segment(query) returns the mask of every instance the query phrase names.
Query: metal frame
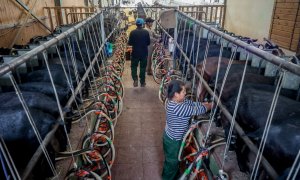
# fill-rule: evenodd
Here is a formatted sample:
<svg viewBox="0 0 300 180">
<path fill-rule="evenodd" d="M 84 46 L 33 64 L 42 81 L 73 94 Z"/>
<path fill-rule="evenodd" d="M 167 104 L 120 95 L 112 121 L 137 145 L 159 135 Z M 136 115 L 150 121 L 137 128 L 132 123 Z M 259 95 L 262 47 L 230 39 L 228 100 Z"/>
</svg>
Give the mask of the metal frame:
<svg viewBox="0 0 300 180">
<path fill-rule="evenodd" d="M 176 10 L 177 11 L 176 16 L 180 15 L 187 19 L 191 20 L 195 23 L 206 29 L 211 32 L 242 48 L 272 63 L 277 65 L 282 68 L 295 74 L 300 75 L 300 66 L 287 62 L 283 59 L 274 55 L 257 48 L 242 41 L 237 38 L 231 36 L 219 31 L 218 30 L 207 25 L 187 15 L 180 11 Z M 234 127 L 237 132 L 241 137 L 250 150 L 257 155 L 258 149 L 247 136 L 242 136 L 245 134 L 243 130 L 236 121 Z M 207 89 L 208 93 L 214 97 L 215 102 L 219 101 L 219 97 L 214 94 L 213 90 L 211 90 L 209 86 L 206 82 L 196 70 L 195 66 L 190 66 L 193 71 L 195 72 L 197 77 L 202 81 L 203 86 Z M 262 158 L 261 163 L 272 178 L 275 179 L 279 176 L 278 175 L 269 162 L 263 157 Z M 220 101 L 219 106 L 226 118 L 231 119 L 233 116 Z M 180 44 L 176 41 L 174 41 L 175 46 L 178 48 L 182 56 L 188 63 L 190 65 L 190 60 L 182 49 Z M 162 28 L 165 34 L 172 38 L 166 31 Z"/>
<path fill-rule="evenodd" d="M 290 63 L 284 60 L 284 59 L 269 53 L 257 48 L 242 41 L 237 38 L 231 36 L 222 32 L 221 32 L 214 28 L 209 26 L 204 23 L 197 20 L 196 19 L 189 16 L 180 11 L 176 10 L 180 15 L 191 20 L 197 24 L 208 30 L 208 31 L 220 36 L 224 39 L 241 47 L 247 51 L 260 57 L 264 59 L 273 64 L 277 65 L 282 68 L 300 76 L 300 66 Z"/>
<path fill-rule="evenodd" d="M 57 45 L 60 41 L 70 37 L 72 34 L 77 33 L 80 28 L 83 28 L 91 22 L 96 18 L 100 21 L 100 24 L 102 32 L 103 33 L 104 27 L 103 14 L 104 13 L 100 12 L 95 13 L 95 14 L 73 27 L 50 40 L 41 45 L 22 55 L 16 58 L 12 61 L 6 64 L 3 64 L 0 68 L 0 77 L 7 73 L 14 70 L 18 67 L 30 60 L 32 57 L 36 56 L 36 54 L 45 52 L 49 48 Z M 97 61 L 98 57 L 102 55 L 101 54 L 105 46 L 105 42 L 115 33 L 119 25 L 117 24 L 110 34 L 106 38 L 102 33 L 102 40 L 101 45 L 97 45 L 95 55 L 89 67 L 87 68 L 85 73 L 81 79 L 78 83 L 76 88 L 72 94 L 65 107 L 65 108 L 69 108 L 74 101 L 76 96 L 81 90 L 83 86 L 84 82 L 88 77 L 90 72 L 93 71 L 93 67 Z M 39 159 L 43 152 L 41 146 L 40 146 L 31 158 L 26 167 L 22 175 L 22 179 L 27 179 L 35 165 Z M 59 126 L 59 124 L 55 124 L 53 128 L 46 136 L 43 141 L 43 145 L 46 146 L 50 142 Z M 98 34 L 101 33 L 99 29 Z M 120 23 L 120 20 L 117 22 Z"/>
</svg>

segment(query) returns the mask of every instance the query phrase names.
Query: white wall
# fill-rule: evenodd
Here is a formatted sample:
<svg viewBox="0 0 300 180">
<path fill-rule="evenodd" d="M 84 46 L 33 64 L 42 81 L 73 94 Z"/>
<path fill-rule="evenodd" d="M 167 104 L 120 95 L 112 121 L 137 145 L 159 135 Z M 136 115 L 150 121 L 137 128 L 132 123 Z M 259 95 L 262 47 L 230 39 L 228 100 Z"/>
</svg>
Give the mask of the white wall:
<svg viewBox="0 0 300 180">
<path fill-rule="evenodd" d="M 238 35 L 247 36 L 252 38 L 256 38 L 261 40 L 265 37 L 268 38 L 270 29 L 271 22 L 275 0 L 227 0 L 227 4 L 226 11 L 224 28 L 229 31 L 234 33 Z"/>
<path fill-rule="evenodd" d="M 62 4 L 62 6 L 72 7 L 73 6 L 85 6 L 84 1 L 85 0 L 61 0 Z"/>
<path fill-rule="evenodd" d="M 218 3 L 223 4 L 224 2 L 224 0 L 157 0 L 160 4 L 169 5 L 191 5 L 208 4 L 218 2 Z"/>
</svg>

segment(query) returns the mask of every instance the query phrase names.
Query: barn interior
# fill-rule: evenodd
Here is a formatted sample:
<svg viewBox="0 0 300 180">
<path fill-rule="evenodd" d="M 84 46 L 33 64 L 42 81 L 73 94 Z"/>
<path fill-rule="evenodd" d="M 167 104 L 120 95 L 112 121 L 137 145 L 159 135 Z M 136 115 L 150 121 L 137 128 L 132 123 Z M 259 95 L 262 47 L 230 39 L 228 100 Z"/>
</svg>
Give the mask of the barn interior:
<svg viewBox="0 0 300 180">
<path fill-rule="evenodd" d="M 241 1 L 237 0 L 97 0 L 1 0 L 0 17 L 0 179 L 114 179 L 118 180 L 201 179 L 209 180 L 300 179 L 300 0 Z M 188 125 L 180 139 L 175 161 L 178 165 L 178 171 L 168 177 L 162 176 L 165 163 L 169 161 L 166 156 L 165 134 L 170 125 L 169 107 L 173 100 L 169 97 L 170 85 L 177 80 L 184 83 L 186 91 L 185 100 L 194 102 L 190 107 L 196 109 L 197 105 L 212 104 L 212 109 L 200 114 L 193 111 L 187 115 L 189 120 Z M 144 29 L 148 28 L 150 40 L 147 57 L 144 62 L 148 59 L 144 82 L 133 80 L 132 64 L 137 47 L 132 44 L 129 39 L 138 27 L 140 18 Z M 138 68 L 138 78 L 143 77 L 142 60 Z"/>
</svg>

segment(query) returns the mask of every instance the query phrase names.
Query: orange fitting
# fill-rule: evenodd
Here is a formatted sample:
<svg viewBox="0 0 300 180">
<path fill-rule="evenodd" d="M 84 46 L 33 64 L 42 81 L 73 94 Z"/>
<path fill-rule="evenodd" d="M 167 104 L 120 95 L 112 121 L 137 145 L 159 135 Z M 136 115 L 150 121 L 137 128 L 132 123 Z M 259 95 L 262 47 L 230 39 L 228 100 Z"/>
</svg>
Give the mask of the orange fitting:
<svg viewBox="0 0 300 180">
<path fill-rule="evenodd" d="M 102 114 L 102 111 L 96 111 L 95 114 L 98 115 Z"/>
</svg>

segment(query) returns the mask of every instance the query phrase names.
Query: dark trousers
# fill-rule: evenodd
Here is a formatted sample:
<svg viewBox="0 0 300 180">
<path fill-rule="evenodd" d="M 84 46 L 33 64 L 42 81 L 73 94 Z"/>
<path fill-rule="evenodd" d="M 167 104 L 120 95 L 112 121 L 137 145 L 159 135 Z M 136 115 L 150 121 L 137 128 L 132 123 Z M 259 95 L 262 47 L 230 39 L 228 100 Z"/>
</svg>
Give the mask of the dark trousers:
<svg viewBox="0 0 300 180">
<path fill-rule="evenodd" d="M 175 180 L 177 177 L 178 179 L 179 167 L 178 154 L 180 149 L 181 141 L 172 140 L 172 139 L 168 137 L 166 133 L 164 133 L 163 138 L 163 147 L 165 158 L 163 170 L 162 175 L 162 179 L 165 180 Z"/>
<path fill-rule="evenodd" d="M 138 80 L 137 73 L 137 68 L 140 62 L 140 72 L 139 76 L 140 80 L 140 83 L 143 84 L 145 83 L 145 72 L 147 64 L 147 60 L 146 58 L 144 59 L 132 57 L 131 62 L 131 71 L 132 79 L 134 80 Z"/>
</svg>

